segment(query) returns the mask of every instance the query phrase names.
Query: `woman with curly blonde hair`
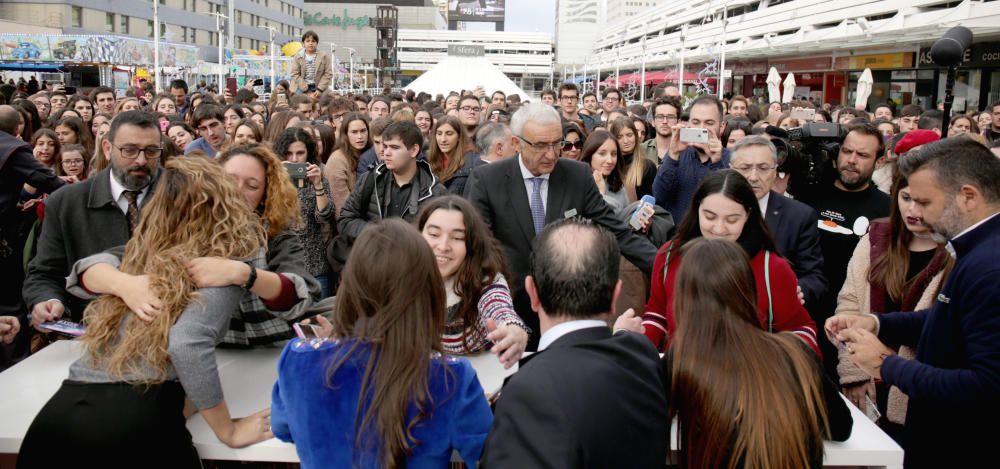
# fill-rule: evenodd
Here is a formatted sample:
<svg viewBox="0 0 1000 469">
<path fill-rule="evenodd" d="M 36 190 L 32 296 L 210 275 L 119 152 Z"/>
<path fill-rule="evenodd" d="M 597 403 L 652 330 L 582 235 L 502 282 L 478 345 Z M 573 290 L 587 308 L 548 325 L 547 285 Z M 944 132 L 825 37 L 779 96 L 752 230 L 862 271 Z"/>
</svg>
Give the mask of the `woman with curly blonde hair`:
<svg viewBox="0 0 1000 469">
<path fill-rule="evenodd" d="M 223 151 L 215 160 L 236 183 L 246 202 L 256 215 L 252 223 L 266 232 L 266 251 L 246 262 L 215 256 L 198 257 L 189 261 L 185 267 L 199 288 L 219 287 L 232 285 L 244 287 L 243 295 L 239 302 L 239 312 L 232 315 L 229 329 L 223 338 L 224 344 L 242 347 L 278 345 L 295 335 L 289 323 L 300 317 L 320 296 L 320 283 L 309 273 L 305 263 L 305 251 L 299 238 L 293 230 L 301 224 L 297 192 L 278 157 L 264 145 L 245 145 Z M 123 298 L 140 318 L 149 321 L 160 313 L 160 299 L 137 287 L 126 290 L 130 283 L 122 281 L 111 283 L 107 292 Z M 94 292 L 88 275 L 88 289 Z"/>
<path fill-rule="evenodd" d="M 83 297 L 129 285 L 132 291 L 126 296 L 104 295 L 91 302 L 85 313 L 87 332 L 83 338 L 83 356 L 70 367 L 68 379 L 38 414 L 24 439 L 19 456 L 18 467 L 48 467 L 75 464 L 116 466 L 127 461 L 154 461 L 158 467 L 200 467 L 200 462 L 187 430 L 183 411 L 185 396 L 189 398 L 221 441 L 232 447 L 243 447 L 271 437 L 266 410 L 234 422 L 227 408 L 216 368 L 214 349 L 239 305 L 241 294 L 239 287 L 200 288 L 189 267 L 190 261 L 209 256 L 226 259 L 250 259 L 264 247 L 266 233 L 222 169 L 213 161 L 197 158 L 183 158 L 169 161 L 130 241 L 125 246 L 118 272 L 107 263 L 118 263 L 117 256 L 105 252 L 77 262 L 67 283 L 71 292 Z M 134 303 L 149 300 L 159 312 L 149 321 L 136 320 L 130 312 Z M 51 451 L 52 441 L 60 441 L 60 451 Z"/>
</svg>

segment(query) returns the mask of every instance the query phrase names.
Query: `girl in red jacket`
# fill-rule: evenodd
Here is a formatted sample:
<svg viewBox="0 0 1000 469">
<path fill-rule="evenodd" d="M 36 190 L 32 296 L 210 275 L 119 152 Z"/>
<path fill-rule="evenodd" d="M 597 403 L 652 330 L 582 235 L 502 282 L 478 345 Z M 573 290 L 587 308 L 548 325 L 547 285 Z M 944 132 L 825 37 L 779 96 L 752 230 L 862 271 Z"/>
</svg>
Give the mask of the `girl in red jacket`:
<svg viewBox="0 0 1000 469">
<path fill-rule="evenodd" d="M 646 305 L 642 323 L 645 335 L 662 351 L 667 350 L 675 325 L 673 312 L 675 277 L 681 263 L 680 248 L 689 241 L 698 237 L 736 241 L 750 257 L 756 283 L 758 319 L 762 328 L 772 332 L 789 331 L 794 333 L 819 354 L 816 338 L 816 325 L 802 305 L 797 292 L 797 279 L 787 261 L 778 255 L 772 236 L 765 222 L 757 199 L 745 178 L 734 170 L 720 170 L 710 173 L 700 184 L 691 202 L 691 207 L 680 224 L 676 236 L 659 249 L 653 266 L 651 294 Z M 711 271 L 712 266 L 700 266 Z"/>
</svg>

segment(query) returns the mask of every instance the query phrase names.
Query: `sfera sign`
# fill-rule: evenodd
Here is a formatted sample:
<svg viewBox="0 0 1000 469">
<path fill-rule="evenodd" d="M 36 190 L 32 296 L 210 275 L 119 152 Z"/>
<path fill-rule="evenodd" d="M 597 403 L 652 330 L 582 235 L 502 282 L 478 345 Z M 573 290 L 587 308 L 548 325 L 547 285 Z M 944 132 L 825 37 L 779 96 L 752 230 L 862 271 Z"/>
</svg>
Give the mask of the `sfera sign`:
<svg viewBox="0 0 1000 469">
<path fill-rule="evenodd" d="M 345 30 L 352 26 L 356 26 L 359 31 L 365 27 L 370 27 L 370 18 L 367 14 L 356 18 L 352 18 L 345 7 L 343 16 L 334 15 L 330 16 L 324 16 L 322 12 L 308 13 L 303 14 L 303 22 L 304 26 L 321 25 L 341 26 Z"/>
<path fill-rule="evenodd" d="M 485 56 L 485 47 L 482 45 L 460 45 L 452 44 L 448 46 L 448 56 L 477 57 Z"/>
</svg>

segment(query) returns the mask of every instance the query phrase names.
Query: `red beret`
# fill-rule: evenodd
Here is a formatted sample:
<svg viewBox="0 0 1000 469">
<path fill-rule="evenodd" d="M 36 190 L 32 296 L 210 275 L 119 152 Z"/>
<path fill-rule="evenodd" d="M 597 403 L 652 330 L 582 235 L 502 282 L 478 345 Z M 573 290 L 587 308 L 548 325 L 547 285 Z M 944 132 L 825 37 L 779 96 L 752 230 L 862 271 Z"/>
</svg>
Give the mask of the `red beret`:
<svg viewBox="0 0 1000 469">
<path fill-rule="evenodd" d="M 931 130 L 917 129 L 906 133 L 898 142 L 895 147 L 894 152 L 898 155 L 902 155 L 915 147 L 930 143 L 939 140 L 940 138 L 937 133 Z"/>
</svg>

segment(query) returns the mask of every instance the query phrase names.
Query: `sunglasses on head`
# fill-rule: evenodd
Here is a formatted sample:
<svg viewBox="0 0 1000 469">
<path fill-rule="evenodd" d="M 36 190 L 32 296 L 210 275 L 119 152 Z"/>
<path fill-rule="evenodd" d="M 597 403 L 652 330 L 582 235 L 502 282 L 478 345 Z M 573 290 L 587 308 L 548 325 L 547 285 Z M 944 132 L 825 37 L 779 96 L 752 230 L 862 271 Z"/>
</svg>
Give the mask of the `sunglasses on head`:
<svg viewBox="0 0 1000 469">
<path fill-rule="evenodd" d="M 582 141 L 578 141 L 574 142 L 565 141 L 562 147 L 563 151 L 570 151 L 574 148 L 578 150 L 582 149 L 583 143 Z"/>
</svg>

